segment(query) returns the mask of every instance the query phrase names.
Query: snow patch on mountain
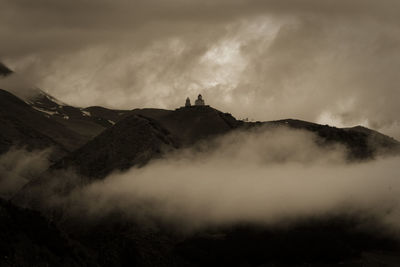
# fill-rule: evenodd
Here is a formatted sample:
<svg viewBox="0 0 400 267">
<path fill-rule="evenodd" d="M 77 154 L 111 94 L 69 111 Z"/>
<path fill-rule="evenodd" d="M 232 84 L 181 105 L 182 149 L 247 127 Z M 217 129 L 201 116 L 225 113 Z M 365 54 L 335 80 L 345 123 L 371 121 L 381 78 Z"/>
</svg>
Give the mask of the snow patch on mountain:
<svg viewBox="0 0 400 267">
<path fill-rule="evenodd" d="M 91 115 L 92 114 L 88 111 L 81 110 L 83 116 L 85 116 L 90 117 Z"/>
<path fill-rule="evenodd" d="M 43 113 L 53 116 L 53 115 L 57 115 L 60 113 L 57 111 L 50 111 L 43 109 L 33 106 L 32 107 L 32 108 Z"/>
</svg>

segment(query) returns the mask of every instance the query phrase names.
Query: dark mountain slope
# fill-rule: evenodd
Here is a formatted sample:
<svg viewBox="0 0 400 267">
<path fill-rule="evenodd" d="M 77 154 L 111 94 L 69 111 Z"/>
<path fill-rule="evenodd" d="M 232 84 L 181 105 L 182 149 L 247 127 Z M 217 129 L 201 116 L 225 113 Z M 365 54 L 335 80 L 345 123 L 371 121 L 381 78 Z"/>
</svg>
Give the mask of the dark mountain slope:
<svg viewBox="0 0 400 267">
<path fill-rule="evenodd" d="M 381 154 L 389 155 L 391 154 L 400 153 L 400 143 L 394 139 L 369 129 L 363 127 L 343 128 L 339 128 L 298 120 L 291 119 L 263 122 L 245 122 L 235 119 L 231 114 L 222 112 L 207 106 L 194 106 L 186 108 L 180 108 L 174 111 L 157 109 L 134 109 L 132 113 L 150 117 L 156 120 L 177 137 L 180 143 L 184 145 L 191 145 L 200 140 L 227 133 L 235 129 L 244 129 L 263 126 L 264 127 L 286 127 L 304 130 L 312 132 L 320 137 L 320 145 L 336 143 L 343 144 L 348 150 L 348 157 L 352 160 L 368 159 Z"/>
<path fill-rule="evenodd" d="M 354 126 L 356 127 L 349 128 L 345 128 L 344 130 L 352 132 L 357 132 L 365 134 L 367 136 L 367 140 L 368 146 L 374 148 L 374 152 L 377 154 L 383 154 L 383 155 L 399 153 L 400 151 L 400 142 L 391 137 L 388 136 L 380 133 L 376 131 L 366 128 L 362 126 Z"/>
<path fill-rule="evenodd" d="M 16 133 L 12 128 L 18 128 L 18 131 L 31 132 L 36 136 L 35 132 L 41 133 L 52 139 L 68 150 L 72 151 L 78 148 L 104 130 L 110 127 L 126 115 L 129 111 L 119 110 L 113 110 L 97 107 L 81 108 L 68 105 L 62 102 L 41 90 L 34 87 L 28 90 L 30 94 L 26 94 L 21 95 L 23 101 L 36 111 L 33 112 L 19 101 L 19 112 L 16 112 L 7 101 L 15 104 L 17 101 L 9 97 L 11 95 L 3 92 L 0 93 L 0 105 L 4 107 L 1 109 L 3 126 L 8 128 L 8 137 L 13 135 L 18 142 L 14 142 L 4 134 L 2 139 L 6 139 L 0 147 L 0 154 L 3 150 L 7 143 L 32 146 L 29 136 L 26 142 L 21 143 L 23 134 Z M 0 77 L 9 75 L 13 73 L 8 67 L 0 62 Z M 47 118 L 38 123 L 38 113 Z M 14 117 L 18 117 L 18 121 L 14 122 L 19 126 L 12 127 Z M 45 122 L 54 121 L 53 126 Z M 39 148 L 46 147 L 45 145 L 38 145 Z M 22 116 L 21 109 L 26 111 Z M 28 114 L 32 112 L 33 116 Z"/>
<path fill-rule="evenodd" d="M 19 147 L 23 147 L 29 151 L 36 150 L 42 150 L 51 147 L 56 150 L 54 155 L 53 155 L 55 159 L 67 154 L 67 150 L 65 149 L 52 139 L 29 126 L 18 120 L 11 121 L 9 118 L 0 113 L 0 122 L 1 126 L 0 137 L 0 154 L 7 152 L 12 146 Z"/>
<path fill-rule="evenodd" d="M 224 134 L 238 127 L 242 123 L 236 120 L 229 114 L 225 114 L 209 107 L 179 109 L 172 111 L 152 109 L 134 110 L 132 115 L 127 116 L 112 127 L 104 131 L 79 149 L 70 154 L 51 166 L 50 170 L 37 179 L 29 182 L 13 199 L 21 205 L 31 206 L 29 198 L 37 188 L 41 187 L 55 177 L 63 177 L 54 171 L 73 169 L 80 175 L 92 179 L 100 179 L 117 170 L 124 170 L 134 166 L 141 167 L 152 159 L 158 158 L 167 152 L 186 145 L 190 145 L 202 139 L 210 138 L 219 134 Z M 77 186 L 74 180 L 67 178 L 72 181 L 61 181 L 60 191 L 68 191 L 72 187 Z M 137 113 L 139 113 L 154 117 L 152 118 L 146 117 Z"/>
<path fill-rule="evenodd" d="M 155 120 L 138 115 L 131 115 L 122 120 L 113 127 L 106 130 L 82 147 L 53 166 L 53 169 L 62 169 L 73 166 L 84 176 L 100 178 L 105 176 L 114 170 L 121 170 L 126 169 L 132 166 L 140 166 L 145 164 L 151 159 L 159 157 L 166 151 L 178 146 L 172 135 L 158 123 Z"/>
<path fill-rule="evenodd" d="M 87 250 L 75 242 L 70 241 L 56 226 L 43 217 L 37 212 L 25 209 L 18 208 L 10 203 L 0 199 L 0 266 L 17 266 L 21 267 L 40 266 L 97 266 Z"/>
<path fill-rule="evenodd" d="M 153 158 L 161 156 L 166 151 L 184 145 L 189 145 L 194 143 L 199 140 L 217 135 L 226 133 L 237 127 L 240 123 L 231 116 L 218 111 L 209 107 L 200 107 L 196 108 L 180 109 L 173 111 L 154 109 L 133 110 L 130 115 L 121 120 L 114 126 L 106 130 L 82 147 L 53 166 L 53 169 L 66 169 L 73 166 L 84 176 L 100 178 L 105 176 L 114 170 L 121 170 L 126 169 L 132 166 L 139 166 L 143 165 Z M 114 118 L 121 115 L 114 114 Z M 105 110 L 96 109 L 97 112 Z"/>
<path fill-rule="evenodd" d="M 202 139 L 207 138 L 226 133 L 240 126 L 242 122 L 235 119 L 231 114 L 222 112 L 208 106 L 194 106 L 190 107 L 184 107 L 172 111 L 153 109 L 136 109 L 132 111 L 132 113 L 150 117 L 156 120 L 178 138 L 179 142 L 184 145 L 190 145 Z"/>
<path fill-rule="evenodd" d="M 286 120 L 258 123 L 247 123 L 237 120 L 229 114 L 221 112 L 209 107 L 193 107 L 189 108 L 181 108 L 174 111 L 157 109 L 136 109 L 130 113 L 138 115 L 130 115 L 89 142 L 53 167 L 57 169 L 66 169 L 74 165 L 81 175 L 100 178 L 115 170 L 126 169 L 134 165 L 140 166 L 146 163 L 152 158 L 161 156 L 165 148 L 179 147 L 192 145 L 200 140 L 206 140 L 232 131 L 236 129 L 244 129 L 262 126 L 267 127 L 286 127 L 311 131 L 321 138 L 317 140 L 321 145 L 329 145 L 333 143 L 343 144 L 349 151 L 348 156 L 350 160 L 360 160 L 372 158 L 382 151 L 386 153 L 398 153 L 400 149 L 399 143 L 392 138 L 382 135 L 378 135 L 379 142 L 370 142 L 374 132 L 362 132 L 350 129 L 343 129 L 297 120 Z"/>
<path fill-rule="evenodd" d="M 121 110 L 112 110 L 100 107 L 79 108 L 68 105 L 60 101 L 46 93 L 40 90 L 39 90 L 37 94 L 26 101 L 32 108 L 43 113 L 43 115 L 63 125 L 70 130 L 83 136 L 86 142 L 93 138 L 104 130 L 110 127 L 126 115 L 129 111 Z"/>
<path fill-rule="evenodd" d="M 55 142 L 58 146 L 70 151 L 82 145 L 87 140 L 84 136 L 72 131 L 63 125 L 46 117 L 42 113 L 31 108 L 30 106 L 20 99 L 8 92 L 0 89 L 0 116 L 2 123 L 2 135 L 4 149 L 7 148 L 6 145 L 9 140 L 8 147 L 13 145 L 20 146 L 29 145 L 40 148 L 46 143 L 50 146 L 54 145 Z M 38 145 L 34 145 L 35 141 L 31 139 L 42 140 Z M 27 137 L 24 141 L 23 137 Z"/>
<path fill-rule="evenodd" d="M 5 152 L 12 146 L 25 146 L 29 149 L 41 149 L 49 147 L 58 147 L 60 151 L 63 150 L 65 155 L 67 151 L 74 151 L 106 129 L 112 126 L 118 121 L 128 114 L 128 111 L 120 110 L 114 110 L 98 107 L 91 107 L 84 109 L 69 106 L 41 91 L 35 96 L 25 102 L 7 91 L 0 89 L 0 121 L 1 125 L 0 140 L 0 154 Z"/>
<path fill-rule="evenodd" d="M 256 125 L 277 126 L 282 126 L 309 131 L 315 133 L 320 137 L 321 145 L 335 143 L 343 144 L 348 149 L 348 156 L 350 160 L 358 160 L 369 159 L 382 154 L 388 155 L 400 153 L 400 143 L 394 139 L 369 129 L 359 126 L 351 128 L 338 128 L 299 120 L 289 119 L 273 121 L 256 124 Z"/>
<path fill-rule="evenodd" d="M 131 112 L 130 111 L 124 110 L 113 110 L 98 106 L 91 106 L 93 107 L 89 107 L 82 109 L 85 111 L 90 112 L 91 115 L 95 118 L 101 118 L 107 120 L 107 127 L 113 125 L 122 119 L 127 115 Z"/>
<path fill-rule="evenodd" d="M 394 266 L 398 266 L 400 259 L 400 243 L 388 233 L 378 230 L 380 226 L 362 227 L 361 219 L 339 216 L 331 218 L 317 218 L 300 221 L 290 227 L 274 226 L 267 227 L 252 225 L 240 225 L 207 233 L 206 231 L 185 239 L 174 247 L 176 253 L 182 257 L 193 266 L 316 266 L 320 267 L 331 266 Z"/>
</svg>

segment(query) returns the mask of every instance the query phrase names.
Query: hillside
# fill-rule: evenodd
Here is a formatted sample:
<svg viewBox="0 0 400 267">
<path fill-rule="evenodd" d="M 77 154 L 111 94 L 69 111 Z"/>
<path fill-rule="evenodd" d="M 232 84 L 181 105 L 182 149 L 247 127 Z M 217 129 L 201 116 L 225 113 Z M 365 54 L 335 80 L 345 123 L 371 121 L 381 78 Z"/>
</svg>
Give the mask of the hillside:
<svg viewBox="0 0 400 267">
<path fill-rule="evenodd" d="M 313 132 L 320 138 L 315 140 L 322 146 L 338 143 L 343 145 L 348 151 L 348 159 L 356 161 L 370 159 L 378 155 L 391 155 L 400 151 L 400 145 L 398 141 L 370 130 L 359 131 L 357 127 L 353 129 L 344 129 L 297 120 L 285 120 L 255 123 L 239 121 L 229 114 L 221 112 L 210 107 L 200 107 L 182 108 L 175 110 L 149 109 L 136 109 L 131 112 L 113 126 L 107 129 L 83 146 L 55 164 L 51 169 L 66 169 L 70 168 L 77 169 L 81 175 L 91 178 L 102 178 L 114 170 L 123 170 L 135 166 L 142 166 L 152 159 L 160 157 L 168 151 L 193 145 L 202 140 L 210 140 L 215 137 L 223 135 L 235 130 L 245 130 L 257 127 L 263 127 L 267 130 L 272 127 L 285 127 Z M 100 112 L 102 108 L 95 108 Z M 119 115 L 114 113 L 114 118 Z"/>
<path fill-rule="evenodd" d="M 357 160 L 370 159 L 380 155 L 391 155 L 400 153 L 400 142 L 390 137 L 360 126 L 349 128 L 340 128 L 298 120 L 290 119 L 286 119 L 284 120 L 280 120 L 261 123 L 257 125 L 265 125 L 270 127 L 279 126 L 289 127 L 289 128 L 306 130 L 317 134 L 320 138 L 321 145 L 327 144 L 338 143 L 344 145 L 348 151 L 348 158 L 351 160 Z M 253 127 L 258 124 L 251 123 Z"/>
<path fill-rule="evenodd" d="M 71 167 L 78 170 L 79 173 L 87 177 L 99 178 L 105 176 L 114 170 L 123 170 L 133 166 L 142 166 L 152 159 L 159 157 L 165 152 L 176 148 L 178 145 L 173 136 L 155 120 L 138 115 L 130 115 L 109 129 L 106 130 L 82 147 L 63 159 L 52 167 L 52 169 L 65 169 Z"/>
<path fill-rule="evenodd" d="M 72 106 L 62 102 L 43 91 L 39 90 L 37 94 L 26 100 L 26 103 L 30 105 L 34 109 L 40 112 L 45 116 L 63 125 L 67 128 L 83 136 L 86 142 L 91 139 L 106 129 L 110 127 L 125 116 L 129 112 L 125 110 L 113 110 L 100 107 L 95 107 L 81 108 Z M 83 144 L 79 144 L 74 148 L 77 148 Z"/>
<path fill-rule="evenodd" d="M 173 111 L 156 109 L 135 109 L 131 112 L 134 114 L 139 114 L 153 119 L 157 121 L 175 136 L 182 145 L 191 145 L 202 139 L 215 137 L 215 136 L 227 133 L 243 124 L 242 122 L 237 120 L 229 113 L 225 113 L 208 106 L 192 106 L 190 107 L 185 107 L 177 109 Z"/>
<path fill-rule="evenodd" d="M 0 122 L 3 126 L 0 135 L 0 154 L 6 152 L 11 146 L 24 147 L 29 150 L 38 149 L 42 149 L 50 147 L 55 148 L 58 152 L 56 158 L 66 155 L 68 151 L 70 152 L 80 147 L 106 129 L 110 127 L 125 116 L 129 112 L 125 110 L 113 110 L 100 107 L 96 107 L 80 108 L 71 106 L 62 102 L 41 90 L 36 88 L 30 90 L 30 96 L 25 99 L 20 98 L 7 91 L 0 88 Z M 8 75 L 14 74 L 9 68 L 0 62 L 0 79 L 6 79 Z"/>
<path fill-rule="evenodd" d="M 29 149 L 42 149 L 48 147 L 55 147 L 61 151 L 66 151 L 71 150 L 80 145 L 85 141 L 80 134 L 73 132 L 61 124 L 54 121 L 46 117 L 41 113 L 33 109 L 27 104 L 25 102 L 6 91 L 0 89 L 0 118 L 2 126 L 2 130 L 0 134 L 0 151 L 3 152 L 7 151 L 10 147 L 15 146 L 27 147 Z"/>
</svg>

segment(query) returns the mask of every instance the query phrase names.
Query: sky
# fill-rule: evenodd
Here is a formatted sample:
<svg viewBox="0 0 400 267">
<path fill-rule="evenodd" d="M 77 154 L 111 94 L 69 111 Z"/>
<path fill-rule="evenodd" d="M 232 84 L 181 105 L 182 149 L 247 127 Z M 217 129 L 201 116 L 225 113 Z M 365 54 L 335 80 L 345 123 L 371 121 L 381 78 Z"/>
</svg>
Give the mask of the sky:
<svg viewBox="0 0 400 267">
<path fill-rule="evenodd" d="M 400 52 L 400 21 L 398 0 L 262 0 L 95 0 L 0 0 L 0 60 L 18 73 L 22 77 L 64 102 L 77 106 L 101 105 L 112 108 L 125 109 L 148 107 L 173 109 L 183 105 L 187 96 L 193 101 L 201 92 L 207 104 L 225 112 L 231 112 L 237 119 L 268 120 L 295 118 L 343 127 L 361 124 L 400 139 L 400 87 Z"/>
</svg>

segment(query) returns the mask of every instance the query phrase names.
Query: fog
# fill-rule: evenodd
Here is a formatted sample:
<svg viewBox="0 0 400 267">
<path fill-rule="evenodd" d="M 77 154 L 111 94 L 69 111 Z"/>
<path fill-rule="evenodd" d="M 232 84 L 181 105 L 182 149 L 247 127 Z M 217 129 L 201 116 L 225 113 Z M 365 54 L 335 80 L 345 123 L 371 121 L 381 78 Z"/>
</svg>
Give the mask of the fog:
<svg viewBox="0 0 400 267">
<path fill-rule="evenodd" d="M 159 219 L 190 230 L 208 226 L 218 226 L 239 223 L 259 223 L 267 225 L 300 219 L 331 215 L 350 215 L 364 217 L 377 217 L 383 223 L 399 230 L 399 177 L 398 170 L 399 158 L 370 163 L 347 166 L 307 166 L 291 163 L 281 164 L 265 167 L 249 162 L 237 162 L 217 161 L 186 163 L 158 163 L 141 170 L 134 169 L 126 173 L 109 177 L 103 182 L 96 182 L 77 194 L 83 198 L 91 215 L 102 216 L 112 211 L 122 211 L 143 220 Z"/>
<path fill-rule="evenodd" d="M 164 222 L 184 231 L 198 230 L 205 227 L 230 225 L 240 223 L 253 223 L 267 225 L 282 224 L 302 219 L 322 216 L 348 215 L 363 218 L 375 218 L 389 229 L 398 231 L 400 223 L 400 200 L 399 157 L 380 159 L 359 163 L 349 163 L 344 160 L 345 150 L 340 146 L 329 146 L 323 147 L 316 145 L 317 137 L 304 131 L 281 129 L 255 130 L 250 133 L 235 133 L 216 140 L 210 144 L 201 144 L 196 147 L 171 154 L 163 159 L 155 160 L 141 168 L 133 168 L 125 172 L 117 172 L 100 181 L 92 182 L 81 188 L 74 190 L 67 196 L 52 197 L 51 205 L 68 207 L 68 211 L 80 217 L 99 218 L 117 212 L 148 225 Z"/>
<path fill-rule="evenodd" d="M 51 150 L 49 149 L 38 151 L 28 151 L 22 148 L 12 148 L 7 152 L 1 155 L 0 156 L 0 197 L 5 198 L 9 198 L 31 180 L 46 170 L 50 165 L 48 160 Z"/>
<path fill-rule="evenodd" d="M 20 98 L 24 100 L 27 100 L 32 97 L 37 95 L 40 91 L 36 86 L 30 77 L 16 73 L 12 73 L 11 75 L 7 75 L 6 77 L 0 77 L 0 89 L 6 90 L 10 92 Z"/>
<path fill-rule="evenodd" d="M 71 169 L 64 171 L 54 171 L 47 174 L 46 178 L 28 185 L 29 190 L 23 189 L 16 200 L 31 204 L 40 202 L 44 211 L 50 209 L 63 209 L 66 216 L 78 217 L 82 219 L 99 219 L 114 214 L 121 214 L 130 220 L 138 221 L 143 225 L 152 226 L 162 223 L 184 232 L 201 230 L 207 227 L 215 227 L 246 223 L 266 225 L 283 225 L 293 223 L 300 219 L 331 216 L 355 216 L 367 222 L 372 218 L 380 223 L 384 229 L 400 233 L 400 175 L 399 171 L 400 157 L 389 157 L 355 163 L 350 163 L 345 160 L 346 151 L 343 146 L 333 144 L 321 146 L 317 136 L 301 130 L 291 130 L 283 128 L 260 128 L 245 132 L 235 132 L 189 148 L 175 151 L 140 168 L 135 167 L 123 172 L 116 172 L 101 180 L 94 181 L 80 176 Z M 0 157 L 1 192 L 3 196 L 10 196 L 28 182 L 28 177 L 37 176 L 49 165 L 46 160 L 47 152 L 28 152 L 21 150 L 13 150 Z"/>
</svg>

